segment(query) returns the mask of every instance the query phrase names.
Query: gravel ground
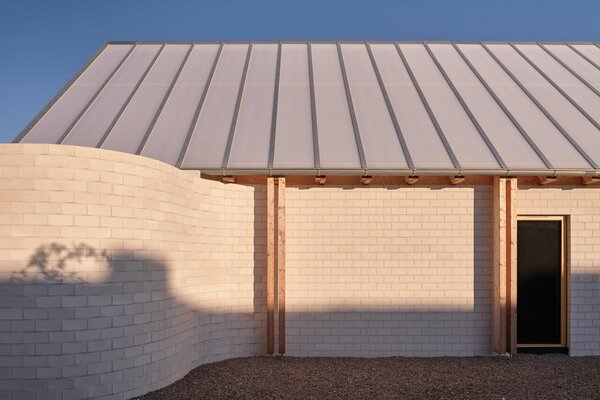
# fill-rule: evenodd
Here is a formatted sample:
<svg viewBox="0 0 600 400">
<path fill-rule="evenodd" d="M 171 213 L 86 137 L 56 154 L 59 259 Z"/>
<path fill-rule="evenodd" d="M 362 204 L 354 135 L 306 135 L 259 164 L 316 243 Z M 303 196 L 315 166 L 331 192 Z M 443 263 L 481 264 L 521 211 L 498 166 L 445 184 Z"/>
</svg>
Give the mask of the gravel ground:
<svg viewBox="0 0 600 400">
<path fill-rule="evenodd" d="M 259 357 L 234 359 L 202 366 L 195 369 L 182 379 L 169 386 L 139 398 L 142 399 L 363 399 L 600 399 L 600 357 L 583 357 L 573 358 L 563 355 L 523 355 L 511 357 L 441 358 L 321 358 Z"/>
</svg>

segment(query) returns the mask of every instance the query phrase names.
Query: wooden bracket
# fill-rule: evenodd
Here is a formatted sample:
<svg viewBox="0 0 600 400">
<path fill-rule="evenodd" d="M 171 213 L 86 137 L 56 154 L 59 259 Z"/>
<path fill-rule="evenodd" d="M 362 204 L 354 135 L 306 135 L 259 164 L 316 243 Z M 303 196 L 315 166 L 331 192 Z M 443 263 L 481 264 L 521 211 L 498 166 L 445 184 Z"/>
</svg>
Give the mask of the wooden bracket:
<svg viewBox="0 0 600 400">
<path fill-rule="evenodd" d="M 538 176 L 538 182 L 540 185 L 544 185 L 556 182 L 557 178 L 552 176 Z"/>
<path fill-rule="evenodd" d="M 326 176 L 320 175 L 316 176 L 315 177 L 315 183 L 319 184 L 320 185 L 324 185 L 326 182 Z"/>
<path fill-rule="evenodd" d="M 419 176 L 405 176 L 404 179 L 406 184 L 411 185 L 416 184 L 419 180 Z"/>
<path fill-rule="evenodd" d="M 236 180 L 235 176 L 230 175 L 226 175 L 222 177 L 222 182 L 227 183 L 235 183 L 236 181 Z"/>
<path fill-rule="evenodd" d="M 450 176 L 449 179 L 451 184 L 454 185 L 460 184 L 464 182 L 465 181 L 465 177 L 461 175 L 456 175 L 458 176 Z"/>
<path fill-rule="evenodd" d="M 600 183 L 600 177 L 587 176 L 583 176 L 585 177 L 582 177 L 582 183 L 585 185 L 595 184 Z"/>
<path fill-rule="evenodd" d="M 372 176 L 362 176 L 360 179 L 360 180 L 363 185 L 367 185 L 371 183 L 372 181 Z"/>
</svg>

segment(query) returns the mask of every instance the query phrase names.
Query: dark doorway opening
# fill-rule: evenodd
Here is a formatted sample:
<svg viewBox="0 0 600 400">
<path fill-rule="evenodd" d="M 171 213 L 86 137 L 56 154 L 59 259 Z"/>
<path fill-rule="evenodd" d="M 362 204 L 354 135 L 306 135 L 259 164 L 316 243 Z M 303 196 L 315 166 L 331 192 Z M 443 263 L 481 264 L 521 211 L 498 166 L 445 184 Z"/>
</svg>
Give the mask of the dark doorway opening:
<svg viewBox="0 0 600 400">
<path fill-rule="evenodd" d="M 541 351 L 545 349 L 552 350 L 566 349 L 566 284 L 565 261 L 565 217 L 519 217 L 517 225 L 517 346 L 522 353 L 534 349 Z"/>
</svg>

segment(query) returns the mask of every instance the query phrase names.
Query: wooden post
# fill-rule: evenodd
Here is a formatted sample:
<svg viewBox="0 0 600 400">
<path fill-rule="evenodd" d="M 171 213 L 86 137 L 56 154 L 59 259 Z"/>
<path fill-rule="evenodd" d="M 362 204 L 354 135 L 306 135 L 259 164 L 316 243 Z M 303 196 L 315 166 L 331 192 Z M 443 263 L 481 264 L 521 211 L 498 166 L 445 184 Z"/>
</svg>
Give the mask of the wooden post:
<svg viewBox="0 0 600 400">
<path fill-rule="evenodd" d="M 507 179 L 506 185 L 507 235 L 507 300 L 507 310 L 509 314 L 507 318 L 507 352 L 514 354 L 517 352 L 517 253 L 516 249 L 517 229 L 517 216 L 515 204 L 516 196 L 518 192 L 517 182 L 517 178 Z"/>
<path fill-rule="evenodd" d="M 286 182 L 284 177 L 282 178 L 278 178 L 278 199 L 277 216 L 278 220 L 277 237 L 277 247 L 278 251 L 277 255 L 278 271 L 278 306 L 279 340 L 279 354 L 285 354 L 285 198 Z"/>
<path fill-rule="evenodd" d="M 493 294 L 493 350 L 498 353 L 512 353 L 516 351 L 516 254 L 515 250 L 516 226 L 516 216 L 514 212 L 513 196 L 516 192 L 516 179 L 494 177 L 493 186 L 493 267 L 492 272 Z"/>
<path fill-rule="evenodd" d="M 492 315 L 493 335 L 493 350 L 497 353 L 506 353 L 506 280 L 502 278 L 506 275 L 506 206 L 505 197 L 506 191 L 505 187 L 506 183 L 505 179 L 497 177 L 493 177 L 493 257 L 492 280 L 493 290 L 492 299 L 493 311 Z"/>
<path fill-rule="evenodd" d="M 267 354 L 274 354 L 274 295 L 275 261 L 274 247 L 275 247 L 274 239 L 275 221 L 275 203 L 274 178 L 268 176 L 267 181 L 267 272 L 267 285 L 266 289 L 267 293 Z"/>
</svg>

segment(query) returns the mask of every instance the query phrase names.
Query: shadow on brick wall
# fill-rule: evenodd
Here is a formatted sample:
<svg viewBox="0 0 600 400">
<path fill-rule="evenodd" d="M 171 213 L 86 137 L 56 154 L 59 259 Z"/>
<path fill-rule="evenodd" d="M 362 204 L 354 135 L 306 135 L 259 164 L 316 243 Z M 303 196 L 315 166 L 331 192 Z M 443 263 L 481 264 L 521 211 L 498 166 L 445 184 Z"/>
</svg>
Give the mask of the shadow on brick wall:
<svg viewBox="0 0 600 400">
<path fill-rule="evenodd" d="M 129 398 L 165 386 L 182 377 L 198 365 L 223 359 L 264 354 L 263 328 L 260 302 L 246 309 L 217 305 L 203 309 L 187 303 L 181 295 L 173 291 L 171 271 L 163 262 L 149 259 L 134 259 L 130 251 L 105 252 L 82 243 L 69 247 L 55 242 L 35 249 L 25 268 L 14 272 L 10 282 L 0 282 L 0 398 L 26 399 Z"/>
<path fill-rule="evenodd" d="M 0 282 L 0 398 L 28 399 L 129 398 L 167 385 L 182 377 L 197 365 L 228 358 L 265 354 L 265 215 L 266 199 L 264 190 L 256 190 L 255 195 L 253 282 L 253 300 L 250 308 L 239 311 L 231 307 L 203 306 L 191 303 L 172 289 L 172 272 L 166 262 L 145 256 L 136 258 L 133 251 L 102 251 L 83 243 L 71 247 L 53 243 L 36 248 L 25 268 L 15 271 L 11 281 Z M 423 307 L 398 306 L 391 309 L 355 306 L 347 308 L 334 305 L 307 312 L 288 312 L 287 317 L 287 341 L 290 354 L 305 355 L 387 356 L 392 355 L 470 355 L 491 353 L 491 264 L 492 260 L 491 201 L 482 191 L 474 199 L 474 221 L 473 242 L 465 245 L 474 250 L 472 260 L 465 260 L 473 269 L 473 302 L 463 309 L 424 303 Z M 571 335 L 588 341 L 590 347 L 600 343 L 598 303 L 574 304 L 570 314 L 581 313 L 581 326 L 572 326 Z M 571 276 L 571 292 L 588 291 L 592 299 L 600 299 L 600 280 L 597 275 Z"/>
</svg>

